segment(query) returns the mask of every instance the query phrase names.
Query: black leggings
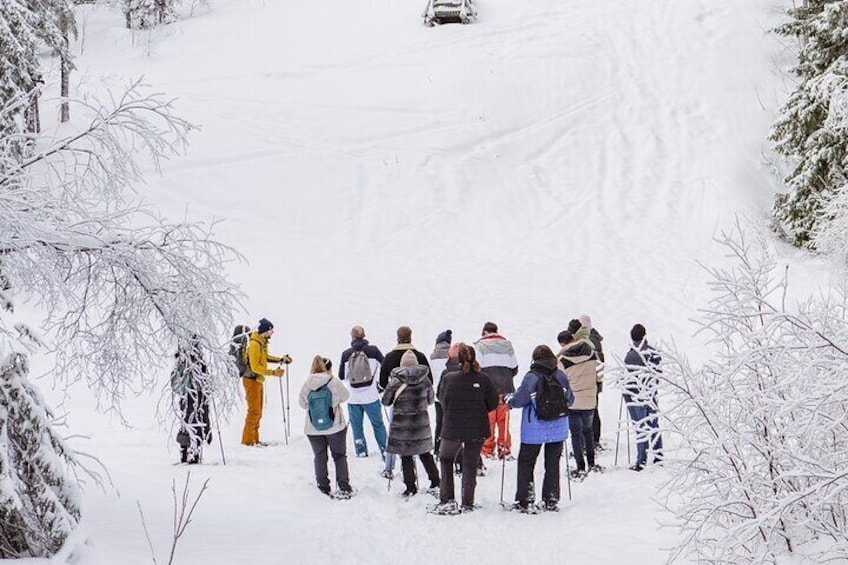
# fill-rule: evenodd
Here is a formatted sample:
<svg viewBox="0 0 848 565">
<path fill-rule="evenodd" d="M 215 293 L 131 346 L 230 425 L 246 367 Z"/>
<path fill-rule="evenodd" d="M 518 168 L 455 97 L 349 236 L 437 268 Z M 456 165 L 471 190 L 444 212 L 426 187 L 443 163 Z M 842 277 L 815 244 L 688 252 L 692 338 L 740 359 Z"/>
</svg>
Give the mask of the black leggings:
<svg viewBox="0 0 848 565">
<path fill-rule="evenodd" d="M 478 440 L 461 442 L 442 438 L 439 453 L 441 472 L 440 499 L 442 503 L 455 499 L 455 492 L 453 466 L 458 452 L 462 449 L 462 506 L 471 507 L 474 503 L 477 475 L 477 466 L 484 440 Z"/>
</svg>

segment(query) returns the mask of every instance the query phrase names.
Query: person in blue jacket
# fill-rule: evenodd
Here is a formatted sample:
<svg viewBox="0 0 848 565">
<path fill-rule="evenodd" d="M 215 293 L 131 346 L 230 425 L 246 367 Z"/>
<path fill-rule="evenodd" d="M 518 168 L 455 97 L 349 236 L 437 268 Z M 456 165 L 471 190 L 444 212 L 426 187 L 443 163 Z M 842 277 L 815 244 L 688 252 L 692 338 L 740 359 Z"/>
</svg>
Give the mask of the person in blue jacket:
<svg viewBox="0 0 848 565">
<path fill-rule="evenodd" d="M 568 437 L 568 417 L 564 415 L 552 420 L 539 420 L 536 411 L 536 395 L 540 379 L 552 378 L 562 387 L 567 405 L 574 403 L 574 396 L 565 374 L 558 369 L 556 356 L 547 345 L 539 345 L 533 350 L 530 371 L 525 375 L 521 384 L 514 394 L 505 399 L 509 408 L 522 408 L 521 429 L 521 442 L 518 460 L 517 487 L 515 498 L 517 510 L 529 510 L 535 499 L 535 493 L 532 486 L 536 461 L 543 445 L 545 470 L 542 488 L 542 502 L 540 506 L 546 510 L 557 511 L 560 497 L 560 489 L 559 472 L 564 440 Z"/>
</svg>

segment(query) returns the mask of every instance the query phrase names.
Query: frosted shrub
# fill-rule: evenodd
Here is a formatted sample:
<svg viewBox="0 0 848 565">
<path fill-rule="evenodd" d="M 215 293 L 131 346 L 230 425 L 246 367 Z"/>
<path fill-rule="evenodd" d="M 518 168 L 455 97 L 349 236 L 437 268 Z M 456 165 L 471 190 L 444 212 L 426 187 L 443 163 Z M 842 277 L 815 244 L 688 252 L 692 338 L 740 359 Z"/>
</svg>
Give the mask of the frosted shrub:
<svg viewBox="0 0 848 565">
<path fill-rule="evenodd" d="M 50 430 L 50 418 L 33 386 L 26 381 L 26 358 L 20 348 L 34 349 L 51 342 L 56 364 L 52 375 L 61 383 L 84 382 L 105 408 L 119 412 L 121 401 L 128 392 L 159 389 L 170 393 L 169 369 L 179 344 L 194 343 L 205 353 L 204 392 L 217 397 L 219 407 L 227 410 L 236 396 L 227 353 L 217 345 L 229 332 L 234 307 L 238 307 L 241 292 L 225 278 L 224 265 L 239 255 L 213 238 L 211 224 L 165 221 L 142 202 L 133 187 L 143 180 L 142 170 L 180 152 L 191 126 L 173 115 L 170 102 L 135 83 L 105 103 L 76 101 L 77 125 L 47 143 L 37 136 L 32 154 L 23 157 L 14 151 L 16 134 L 0 135 L 0 353 L 3 395 L 0 417 L 0 553 L 10 556 L 49 555 L 58 550 L 79 517 L 73 480 L 69 485 L 62 466 L 71 460 L 68 451 Z M 41 313 L 45 339 L 16 319 L 15 302 L 27 298 Z M 13 110 L 20 100 L 13 99 L 0 109 L 0 114 Z"/>
<path fill-rule="evenodd" d="M 848 321 L 848 296 L 842 288 L 792 308 L 786 303 L 787 277 L 778 268 L 768 248 L 759 237 L 751 241 L 741 229 L 721 238 L 736 264 L 730 268 L 711 268 L 713 298 L 699 320 L 703 332 L 709 335 L 715 352 L 705 366 L 694 370 L 682 355 L 668 352 L 662 378 L 669 394 L 664 403 L 668 429 L 682 440 L 681 458 L 671 463 L 672 477 L 665 486 L 668 506 L 678 517 L 683 537 L 671 560 L 690 557 L 710 563 L 774 563 L 782 554 L 796 554 L 820 562 L 830 559 L 848 559 Z"/>
</svg>

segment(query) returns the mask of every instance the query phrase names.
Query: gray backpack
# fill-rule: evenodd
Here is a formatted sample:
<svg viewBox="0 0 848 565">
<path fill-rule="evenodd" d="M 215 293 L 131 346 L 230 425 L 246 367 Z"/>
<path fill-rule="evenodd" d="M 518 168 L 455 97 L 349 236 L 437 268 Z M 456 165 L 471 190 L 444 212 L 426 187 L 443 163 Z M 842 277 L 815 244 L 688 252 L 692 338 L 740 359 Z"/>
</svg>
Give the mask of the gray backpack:
<svg viewBox="0 0 848 565">
<path fill-rule="evenodd" d="M 349 381 L 352 388 L 361 388 L 370 386 L 374 379 L 374 373 L 372 371 L 369 359 L 363 350 L 355 350 L 350 357 L 347 363 L 346 372 L 346 376 Z"/>
</svg>

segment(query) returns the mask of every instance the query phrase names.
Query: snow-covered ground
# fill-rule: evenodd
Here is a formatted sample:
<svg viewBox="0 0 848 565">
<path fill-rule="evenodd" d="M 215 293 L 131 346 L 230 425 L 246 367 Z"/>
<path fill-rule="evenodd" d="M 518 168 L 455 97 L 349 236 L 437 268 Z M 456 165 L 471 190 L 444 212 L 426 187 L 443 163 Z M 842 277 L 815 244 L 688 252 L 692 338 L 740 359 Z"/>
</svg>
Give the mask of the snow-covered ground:
<svg viewBox="0 0 848 565">
<path fill-rule="evenodd" d="M 78 87 L 88 92 L 141 75 L 156 89 L 176 97 L 179 114 L 200 126 L 185 157 L 174 160 L 143 192 L 168 215 L 222 219 L 217 235 L 246 256 L 230 271 L 248 294 L 246 322 L 267 316 L 278 326 L 270 351 L 294 356 L 291 390 L 296 395 L 314 353 L 336 358 L 347 345 L 350 325 L 364 324 L 373 343 L 391 350 L 397 325 L 411 325 L 417 347 L 429 353 L 438 332 L 452 327 L 455 340 L 473 341 L 486 320 L 496 321 L 515 345 L 524 370 L 534 345 L 555 343 L 556 333 L 583 311 L 591 314 L 610 354 L 624 355 L 632 323 L 645 323 L 652 341 L 673 340 L 697 358 L 703 353 L 690 320 L 706 298 L 705 275 L 696 262 L 722 259 L 712 237 L 742 213 L 762 222 L 776 186 L 765 156 L 768 125 L 783 93 L 784 48 L 766 31 L 779 20 L 785 0 L 657 0 L 646 2 L 535 0 L 480 0 L 477 25 L 424 28 L 419 18 L 424 2 L 326 0 L 307 4 L 281 0 L 218 0 L 213 8 L 153 34 L 124 31 L 120 14 L 82 7 Z M 427 494 L 402 502 L 398 484 L 388 493 L 376 459 L 350 459 L 352 480 L 360 495 L 346 503 L 323 498 L 312 484 L 311 452 L 301 432 L 303 413 L 295 406 L 292 444 L 255 449 L 240 447 L 241 412 L 222 428 L 228 463 L 223 467 L 216 445 L 191 476 L 212 480 L 178 552 L 176 563 L 461 563 L 661 563 L 677 536 L 654 498 L 664 470 L 633 474 L 607 450 L 599 461 L 611 470 L 573 487 L 573 497 L 559 514 L 524 517 L 499 510 L 500 466 L 479 482 L 480 511 L 452 519 L 426 515 Z M 91 436 L 74 444 L 100 457 L 112 474 L 114 489 L 86 491 L 84 523 L 68 558 L 82 565 L 151 562 L 136 503 L 141 503 L 161 563 L 171 540 L 171 479 L 184 477 L 171 435 L 155 421 L 157 393 L 130 400 L 124 408 L 131 427 L 94 412 L 84 394 L 73 392 L 65 404 L 72 432 Z M 262 439 L 283 440 L 279 391 L 270 381 Z M 606 444 L 613 448 L 619 396 L 612 389 L 601 395 Z M 514 494 L 515 462 L 506 465 L 506 498 Z M 814 278 L 796 252 L 784 250 L 788 259 Z"/>
</svg>

